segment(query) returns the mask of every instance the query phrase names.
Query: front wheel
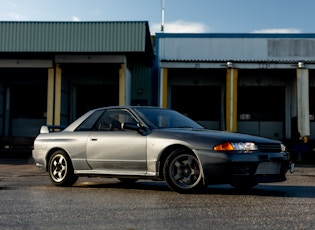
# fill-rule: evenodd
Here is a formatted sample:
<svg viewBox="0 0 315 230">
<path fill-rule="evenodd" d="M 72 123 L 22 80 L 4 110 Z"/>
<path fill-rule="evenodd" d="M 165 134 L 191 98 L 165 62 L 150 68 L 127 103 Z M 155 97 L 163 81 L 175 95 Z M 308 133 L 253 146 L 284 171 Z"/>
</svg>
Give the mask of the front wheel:
<svg viewBox="0 0 315 230">
<path fill-rule="evenodd" d="M 195 192 L 200 190 L 204 187 L 203 184 L 203 178 L 200 163 L 196 156 L 189 152 L 183 149 L 178 149 L 173 152 L 167 159 L 164 165 L 163 171 L 165 179 L 169 187 L 174 191 L 181 193 L 186 193 Z"/>
<path fill-rule="evenodd" d="M 74 175 L 74 170 L 71 161 L 67 155 L 63 150 L 56 150 L 58 151 L 54 152 L 50 158 L 48 165 L 48 170 L 50 178 L 53 184 L 57 186 L 70 186 L 74 184 L 77 180 L 78 176 Z"/>
</svg>

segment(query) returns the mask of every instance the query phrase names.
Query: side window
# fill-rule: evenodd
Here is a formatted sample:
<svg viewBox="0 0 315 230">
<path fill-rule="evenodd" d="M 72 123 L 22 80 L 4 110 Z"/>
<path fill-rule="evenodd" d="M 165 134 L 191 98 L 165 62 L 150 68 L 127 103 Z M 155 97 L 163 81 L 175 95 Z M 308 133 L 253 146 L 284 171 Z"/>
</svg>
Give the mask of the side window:
<svg viewBox="0 0 315 230">
<path fill-rule="evenodd" d="M 104 111 L 105 110 L 98 110 L 96 111 L 92 114 L 77 127 L 76 131 L 86 131 L 93 130 L 91 129 L 95 126 L 94 125 L 98 119 Z"/>
<path fill-rule="evenodd" d="M 122 123 L 127 122 L 131 122 L 135 123 L 136 121 L 129 112 L 125 110 L 120 110 L 117 109 L 113 110 L 107 110 L 102 116 L 99 120 L 99 122 L 96 127 L 97 130 L 102 131 L 113 131 L 122 130 L 121 125 L 122 127 Z"/>
</svg>

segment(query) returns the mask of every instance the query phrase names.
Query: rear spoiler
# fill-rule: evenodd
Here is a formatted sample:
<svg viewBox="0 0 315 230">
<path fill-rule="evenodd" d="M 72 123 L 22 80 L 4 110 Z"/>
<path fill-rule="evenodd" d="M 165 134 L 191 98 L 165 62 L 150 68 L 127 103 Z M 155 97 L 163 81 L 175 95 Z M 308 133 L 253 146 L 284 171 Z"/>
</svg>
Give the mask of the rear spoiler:
<svg viewBox="0 0 315 230">
<path fill-rule="evenodd" d="M 64 130 L 67 127 L 65 126 L 46 125 L 42 125 L 40 129 L 40 133 L 45 133 L 56 132 Z"/>
</svg>

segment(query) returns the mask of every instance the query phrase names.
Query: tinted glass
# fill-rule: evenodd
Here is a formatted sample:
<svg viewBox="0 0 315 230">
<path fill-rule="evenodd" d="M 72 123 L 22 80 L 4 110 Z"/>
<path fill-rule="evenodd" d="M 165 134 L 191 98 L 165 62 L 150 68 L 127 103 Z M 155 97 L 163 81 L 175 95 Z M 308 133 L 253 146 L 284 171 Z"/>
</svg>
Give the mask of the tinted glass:
<svg viewBox="0 0 315 230">
<path fill-rule="evenodd" d="M 128 111 L 120 109 L 115 109 L 113 110 L 107 110 L 102 116 L 99 120 L 99 121 L 96 127 L 96 130 L 101 131 L 113 131 L 122 130 L 121 125 L 126 122 L 136 123 L 135 119 L 132 116 Z"/>
<path fill-rule="evenodd" d="M 204 128 L 196 122 L 185 116 L 175 111 L 171 110 L 155 108 L 137 108 L 137 110 L 139 114 L 142 118 L 150 127 L 155 128 L 199 128 L 197 129 Z"/>
<path fill-rule="evenodd" d="M 99 118 L 104 111 L 105 110 L 98 110 L 96 111 L 90 115 L 87 119 L 82 122 L 81 125 L 79 125 L 75 131 L 88 131 L 92 130 L 92 129 Z"/>
</svg>

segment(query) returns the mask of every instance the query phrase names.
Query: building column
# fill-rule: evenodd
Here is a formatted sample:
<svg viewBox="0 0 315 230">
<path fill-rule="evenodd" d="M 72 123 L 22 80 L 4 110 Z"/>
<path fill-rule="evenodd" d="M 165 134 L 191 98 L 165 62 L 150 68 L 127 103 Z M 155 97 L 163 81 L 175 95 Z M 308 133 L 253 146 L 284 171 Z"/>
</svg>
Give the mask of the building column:
<svg viewBox="0 0 315 230">
<path fill-rule="evenodd" d="M 168 100 L 167 102 L 168 96 L 168 69 L 166 68 L 161 68 L 160 77 L 160 84 L 159 88 L 160 94 L 159 92 L 160 97 L 159 102 L 159 106 L 163 108 L 167 108 Z"/>
<path fill-rule="evenodd" d="M 62 71 L 58 64 L 57 63 L 55 74 L 55 94 L 54 111 L 54 125 L 61 125 L 61 103 L 62 85 Z"/>
<path fill-rule="evenodd" d="M 125 65 L 123 64 L 121 64 L 121 68 L 119 70 L 119 105 L 121 106 L 125 105 Z"/>
<path fill-rule="evenodd" d="M 130 105 L 131 103 L 131 74 L 129 70 L 127 69 L 126 64 L 121 64 L 121 68 L 119 70 L 119 105 L 121 106 L 126 105 Z"/>
<path fill-rule="evenodd" d="M 54 123 L 54 89 L 55 73 L 55 69 L 53 68 L 49 68 L 48 70 L 47 89 L 47 105 L 46 120 L 46 124 L 49 125 L 53 125 Z"/>
<path fill-rule="evenodd" d="M 56 126 L 60 125 L 61 109 L 61 90 L 62 71 L 59 66 L 58 64 L 55 68 L 49 68 L 48 70 L 48 74 L 47 95 L 47 114 L 46 121 L 47 125 L 56 125 Z"/>
<path fill-rule="evenodd" d="M 238 70 L 233 68 L 229 68 L 227 69 L 226 82 L 226 129 L 227 131 L 236 132 L 237 130 L 237 95 L 238 75 Z"/>
<path fill-rule="evenodd" d="M 297 109 L 298 131 L 301 137 L 306 138 L 310 137 L 310 128 L 309 107 L 309 70 L 305 68 L 303 68 L 303 63 L 299 63 L 299 67 L 297 70 Z"/>
</svg>

